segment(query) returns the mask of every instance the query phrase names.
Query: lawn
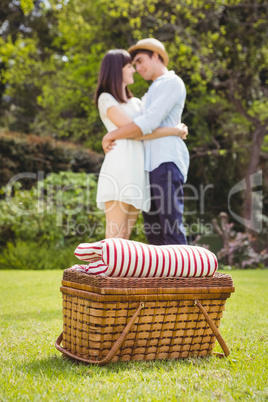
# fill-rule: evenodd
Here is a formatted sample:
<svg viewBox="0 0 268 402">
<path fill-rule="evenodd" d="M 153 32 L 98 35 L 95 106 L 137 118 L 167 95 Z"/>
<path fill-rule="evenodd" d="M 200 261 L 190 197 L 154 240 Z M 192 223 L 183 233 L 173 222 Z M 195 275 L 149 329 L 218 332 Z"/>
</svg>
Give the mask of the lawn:
<svg viewBox="0 0 268 402">
<path fill-rule="evenodd" d="M 231 351 L 230 357 L 223 359 L 213 357 L 166 361 L 117 363 L 102 367 L 77 364 L 64 358 L 54 347 L 55 341 L 62 329 L 61 296 L 59 289 L 63 271 L 0 271 L 0 365 L 1 369 L 0 386 L 0 401 L 216 401 L 250 400 L 268 401 L 268 320 L 267 316 L 268 296 L 268 270 L 230 271 L 237 291 L 228 300 L 221 324 L 220 331 Z M 220 351 L 218 344 L 215 351 Z"/>
</svg>

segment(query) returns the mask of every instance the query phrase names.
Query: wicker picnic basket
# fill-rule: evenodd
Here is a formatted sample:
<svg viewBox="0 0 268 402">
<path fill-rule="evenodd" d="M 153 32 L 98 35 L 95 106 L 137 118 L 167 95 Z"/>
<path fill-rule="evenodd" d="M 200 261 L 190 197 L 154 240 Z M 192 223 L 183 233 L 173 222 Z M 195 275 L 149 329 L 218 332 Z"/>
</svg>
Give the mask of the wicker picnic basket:
<svg viewBox="0 0 268 402">
<path fill-rule="evenodd" d="M 229 350 L 218 330 L 226 300 L 234 290 L 233 282 L 230 275 L 217 273 L 212 277 L 190 278 L 116 278 L 92 275 L 68 269 L 64 271 L 61 290 L 63 299 L 63 331 L 56 341 L 56 348 L 64 354 L 81 361 L 93 364 L 104 365 L 110 362 L 137 360 L 148 360 L 180 358 L 211 355 L 217 338 L 222 348 L 225 356 L 229 356 Z"/>
</svg>

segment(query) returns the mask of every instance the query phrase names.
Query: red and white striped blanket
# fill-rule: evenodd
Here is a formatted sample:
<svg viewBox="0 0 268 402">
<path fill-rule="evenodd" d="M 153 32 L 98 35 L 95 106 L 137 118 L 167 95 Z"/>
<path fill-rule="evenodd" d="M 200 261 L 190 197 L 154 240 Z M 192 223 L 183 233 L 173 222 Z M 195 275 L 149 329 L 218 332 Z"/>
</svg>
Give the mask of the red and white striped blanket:
<svg viewBox="0 0 268 402">
<path fill-rule="evenodd" d="M 75 256 L 81 260 L 89 262 L 89 265 L 76 265 L 71 268 L 92 274 L 104 274 L 105 276 L 120 277 L 193 277 L 212 276 L 215 272 L 218 266 L 216 256 L 210 251 L 204 248 L 196 246 L 180 245 L 175 245 L 155 246 L 118 238 L 112 238 L 93 243 L 83 243 L 78 246 L 75 251 Z"/>
</svg>

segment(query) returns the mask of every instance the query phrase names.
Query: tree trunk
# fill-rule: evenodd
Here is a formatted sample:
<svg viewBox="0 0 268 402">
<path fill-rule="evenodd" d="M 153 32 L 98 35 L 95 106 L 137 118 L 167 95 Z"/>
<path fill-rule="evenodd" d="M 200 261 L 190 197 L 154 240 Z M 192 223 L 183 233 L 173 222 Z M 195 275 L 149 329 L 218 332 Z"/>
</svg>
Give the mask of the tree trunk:
<svg viewBox="0 0 268 402">
<path fill-rule="evenodd" d="M 256 173 L 259 165 L 260 159 L 260 155 L 263 139 L 267 132 L 267 127 L 264 125 L 259 125 L 253 134 L 253 142 L 250 153 L 250 160 L 246 172 L 245 179 L 246 183 L 245 196 L 243 204 L 243 218 L 247 221 L 252 223 L 252 227 L 246 227 L 246 232 L 251 232 L 251 229 L 254 229 L 253 219 L 252 212 L 252 190 L 253 192 L 252 184 L 250 179 L 252 174 Z"/>
</svg>

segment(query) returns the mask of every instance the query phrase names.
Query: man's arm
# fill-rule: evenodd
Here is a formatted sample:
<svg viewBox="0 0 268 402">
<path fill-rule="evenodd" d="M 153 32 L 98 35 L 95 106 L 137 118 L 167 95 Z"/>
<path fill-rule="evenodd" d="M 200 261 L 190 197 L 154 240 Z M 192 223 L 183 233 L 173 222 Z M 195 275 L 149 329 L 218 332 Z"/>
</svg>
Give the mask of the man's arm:
<svg viewBox="0 0 268 402">
<path fill-rule="evenodd" d="M 182 80 L 176 81 L 170 80 L 163 85 L 154 97 L 154 100 L 147 111 L 142 115 L 134 119 L 138 123 L 132 122 L 109 133 L 108 133 L 103 137 L 102 146 L 105 153 L 106 153 L 113 148 L 113 142 L 118 139 L 124 139 L 128 138 L 134 139 L 150 133 L 159 127 L 161 123 L 173 107 L 176 102 L 180 99 L 182 103 L 184 103 L 185 97 L 185 87 Z"/>
<path fill-rule="evenodd" d="M 112 147 L 112 145 L 115 140 L 122 139 L 130 139 L 128 138 L 134 139 L 142 136 L 143 135 L 141 129 L 133 122 L 131 122 L 126 125 L 108 133 L 103 137 L 102 144 L 103 149 L 106 154 Z"/>
<path fill-rule="evenodd" d="M 185 100 L 186 95 L 186 91 L 185 86 L 183 82 L 178 76 L 176 79 L 174 74 L 174 79 L 164 80 L 160 81 L 157 86 L 153 87 L 150 93 L 150 98 L 151 100 L 149 105 L 143 114 L 139 116 L 134 119 L 134 123 L 139 126 L 144 136 L 145 135 L 150 134 L 156 129 L 162 125 L 162 123 L 171 111 L 176 105 L 180 105 L 183 107 Z"/>
<path fill-rule="evenodd" d="M 187 138 L 188 132 L 188 127 L 183 123 L 181 123 L 174 127 L 160 127 L 153 131 L 153 133 L 144 135 L 141 137 L 136 138 L 136 140 L 144 141 L 149 140 L 166 137 L 169 136 L 175 136 L 179 137 L 184 140 L 188 139 Z"/>
</svg>

